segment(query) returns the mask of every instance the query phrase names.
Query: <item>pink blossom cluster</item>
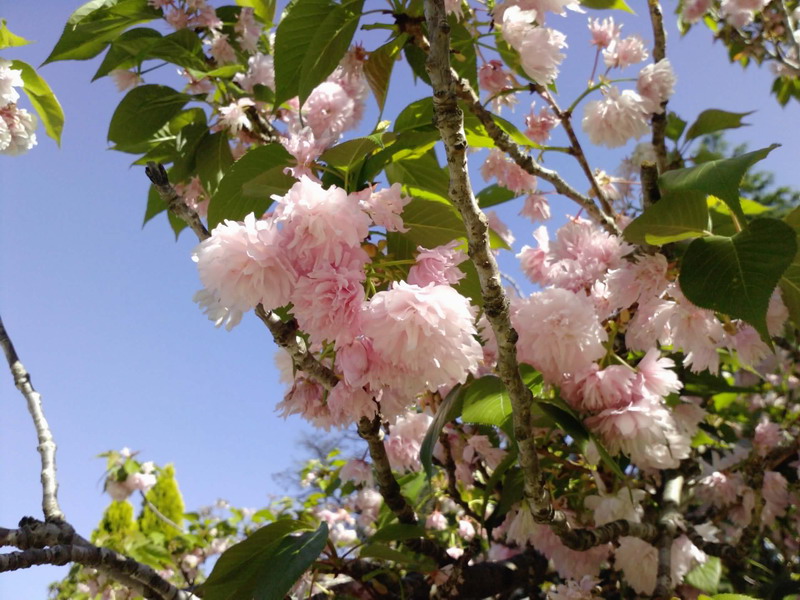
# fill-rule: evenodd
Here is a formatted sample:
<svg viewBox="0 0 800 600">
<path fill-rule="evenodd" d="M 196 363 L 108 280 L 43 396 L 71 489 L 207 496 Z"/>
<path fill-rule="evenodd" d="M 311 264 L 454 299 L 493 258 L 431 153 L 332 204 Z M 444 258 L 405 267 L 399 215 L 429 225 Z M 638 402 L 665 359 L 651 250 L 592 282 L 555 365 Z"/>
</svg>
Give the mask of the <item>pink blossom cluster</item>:
<svg viewBox="0 0 800 600">
<path fill-rule="evenodd" d="M 493 178 L 496 179 L 498 184 L 518 194 L 535 192 L 537 185 L 537 178 L 526 171 L 518 165 L 502 151 L 497 148 L 493 148 L 489 153 L 481 168 L 482 177 L 487 181 Z"/>
<path fill-rule="evenodd" d="M 111 453 L 117 457 L 115 468 L 110 472 L 105 481 L 105 491 L 111 496 L 113 500 L 121 502 L 126 500 L 131 494 L 138 490 L 146 494 L 156 483 L 155 464 L 149 461 L 140 464 L 132 460 L 133 453 L 127 448 L 123 448 L 119 453 Z"/>
<path fill-rule="evenodd" d="M 20 96 L 16 88 L 24 85 L 21 70 L 11 68 L 12 62 L 0 58 L 0 154 L 17 155 L 25 153 L 38 143 L 34 132 L 37 125 L 36 117 L 24 109 L 18 108 L 16 103 Z"/>
<path fill-rule="evenodd" d="M 488 92 L 492 99 L 492 103 L 493 109 L 499 113 L 504 105 L 512 107 L 519 101 L 512 91 L 514 87 L 514 78 L 510 71 L 504 69 L 501 61 L 493 59 L 483 64 L 478 71 L 478 76 L 479 86 L 483 89 Z"/>
<path fill-rule="evenodd" d="M 502 34 L 506 42 L 519 53 L 521 66 L 525 72 L 532 80 L 541 85 L 548 85 L 555 80 L 559 72 L 559 67 L 565 56 L 559 51 L 567 46 L 564 34 L 554 29 L 533 24 L 541 13 L 534 10 L 524 10 L 517 4 L 509 4 L 502 12 L 502 17 L 495 16 L 495 20 L 502 18 Z"/>
<path fill-rule="evenodd" d="M 310 174 L 309 165 L 322 154 L 324 150 L 338 141 L 344 132 L 353 128 L 359 123 L 363 116 L 368 87 L 363 68 L 366 60 L 366 53 L 359 45 L 349 51 L 339 66 L 326 80 L 314 89 L 301 108 L 297 98 L 287 102 L 289 108 L 282 112 L 282 119 L 287 123 L 287 136 L 281 140 L 288 152 L 294 156 L 297 161 L 297 166 L 294 171 L 295 176 Z"/>
<path fill-rule="evenodd" d="M 673 93 L 676 79 L 668 59 L 664 59 L 645 67 L 639 73 L 636 90 L 620 90 L 614 86 L 604 88 L 605 99 L 589 101 L 585 106 L 582 126 L 593 144 L 614 147 L 622 146 L 633 138 L 638 138 L 649 133 L 649 121 L 652 115 L 662 113 L 664 104 Z M 642 62 L 649 57 L 643 41 L 638 35 L 621 38 L 621 26 L 616 25 L 611 17 L 602 21 L 589 19 L 591 44 L 597 46 L 608 68 L 622 68 Z"/>
</svg>

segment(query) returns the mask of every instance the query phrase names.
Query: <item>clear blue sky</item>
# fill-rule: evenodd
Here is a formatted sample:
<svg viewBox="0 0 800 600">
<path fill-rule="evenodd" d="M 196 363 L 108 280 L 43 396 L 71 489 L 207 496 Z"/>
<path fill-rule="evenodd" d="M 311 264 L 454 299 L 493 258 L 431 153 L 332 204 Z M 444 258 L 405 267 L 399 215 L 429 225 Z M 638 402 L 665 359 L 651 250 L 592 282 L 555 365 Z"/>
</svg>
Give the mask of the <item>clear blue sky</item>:
<svg viewBox="0 0 800 600">
<path fill-rule="evenodd" d="M 108 79 L 89 84 L 99 59 L 88 62 L 60 62 L 41 69 L 62 103 L 67 118 L 61 150 L 40 129 L 38 146 L 22 157 L 0 157 L 0 312 L 37 389 L 43 394 L 46 413 L 58 443 L 59 495 L 68 519 L 87 536 L 108 504 L 100 482 L 104 464 L 96 454 L 125 446 L 141 451 L 141 459 L 175 463 L 187 506 L 193 509 L 222 497 L 239 506 L 259 507 L 283 491 L 270 475 L 287 469 L 299 456 L 295 449 L 303 426 L 298 419 L 282 420 L 273 411 L 284 392 L 273 367 L 274 346 L 266 330 L 251 314 L 231 333 L 214 329 L 190 300 L 199 283 L 189 255 L 196 242 L 186 233 L 176 244 L 164 218 L 141 227 L 148 183 L 141 167 L 128 168 L 133 157 L 107 150 L 106 131 L 113 110 L 122 97 Z M 671 31 L 668 54 L 678 75 L 677 94 L 670 106 L 688 120 L 705 108 L 758 112 L 747 119 L 753 126 L 730 134 L 731 142 L 747 141 L 752 149 L 778 142 L 784 145 L 760 165 L 777 173 L 779 184 L 800 186 L 798 129 L 800 110 L 797 104 L 781 109 L 768 93 L 772 78 L 768 71 L 728 65 L 725 49 L 700 30 L 680 40 L 668 15 Z M 0 375 L 0 526 L 13 527 L 23 515 L 40 516 L 39 464 L 34 431 L 27 411 L 8 375 Z M 14 32 L 38 43 L 1 52 L 38 66 L 52 49 L 69 14 L 80 4 L 65 0 L 41 0 L 37 2 L 3 2 L 0 15 Z M 583 15 L 565 19 L 550 16 L 548 24 L 567 32 L 569 45 L 559 84 L 566 105 L 589 76 L 592 57 Z M 42 567 L 0 575 L 0 598 L 44 600 L 47 583 L 64 575 L 66 568 Z M 424 88 L 411 89 L 410 76 L 393 83 L 384 119 L 427 92 Z M 515 252 L 531 239 L 531 225 L 515 216 L 521 206 L 514 204 L 500 210 L 516 234 Z M 602 151 L 591 153 L 592 165 L 614 171 L 622 154 Z M 567 158 L 548 165 L 558 167 L 581 190 L 588 188 Z M 575 208 L 566 202 L 553 202 L 558 222 Z M 638 28 L 630 21 L 623 32 L 651 37 L 643 21 Z M 521 280 L 508 252 L 502 265 Z M 376 47 L 375 36 L 358 35 L 369 49 Z M 528 109 L 523 99 L 514 117 L 520 119 Z M 377 113 L 368 111 L 365 127 L 373 126 Z M 477 190 L 484 183 L 473 176 Z"/>
</svg>

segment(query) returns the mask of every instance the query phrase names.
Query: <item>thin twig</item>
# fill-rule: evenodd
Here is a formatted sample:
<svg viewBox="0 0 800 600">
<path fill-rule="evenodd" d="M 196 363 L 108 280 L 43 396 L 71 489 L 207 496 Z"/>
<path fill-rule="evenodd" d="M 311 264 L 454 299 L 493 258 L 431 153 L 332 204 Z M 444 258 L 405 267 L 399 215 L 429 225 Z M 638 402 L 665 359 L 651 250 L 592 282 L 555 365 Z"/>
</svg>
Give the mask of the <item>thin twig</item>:
<svg viewBox="0 0 800 600">
<path fill-rule="evenodd" d="M 55 459 L 56 445 L 43 411 L 40 394 L 32 386 L 29 374 L 19 359 L 12 342 L 0 317 L 0 341 L 13 377 L 15 385 L 26 400 L 29 412 L 33 420 L 39 442 L 38 449 L 41 459 L 42 506 L 45 519 L 49 521 L 59 521 L 64 519 L 64 515 L 58 503 L 57 494 L 58 485 L 56 474 L 56 464 Z"/>
<path fill-rule="evenodd" d="M 547 88 L 538 84 L 534 84 L 533 87 L 551 108 L 560 121 L 570 141 L 570 153 L 575 157 L 588 180 L 593 193 L 598 200 L 605 215 L 613 215 L 614 211 L 606 195 L 600 187 L 596 177 L 588 162 L 572 125 L 572 113 L 569 111 L 563 111 Z"/>
<path fill-rule="evenodd" d="M 170 211 L 187 223 L 201 241 L 210 237 L 209 233 L 196 211 L 189 207 L 170 182 L 166 170 L 162 164 L 151 161 L 147 163 L 145 170 L 146 174 L 167 206 Z"/>
</svg>

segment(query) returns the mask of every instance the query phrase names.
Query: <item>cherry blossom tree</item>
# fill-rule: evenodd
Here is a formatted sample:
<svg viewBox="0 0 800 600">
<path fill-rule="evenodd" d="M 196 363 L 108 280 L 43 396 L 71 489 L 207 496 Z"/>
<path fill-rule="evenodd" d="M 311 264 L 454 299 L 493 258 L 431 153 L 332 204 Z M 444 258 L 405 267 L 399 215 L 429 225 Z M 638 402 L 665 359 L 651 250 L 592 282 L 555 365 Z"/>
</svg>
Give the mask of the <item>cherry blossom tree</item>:
<svg viewBox="0 0 800 600">
<path fill-rule="evenodd" d="M 176 235 L 196 235 L 195 261 L 202 287 L 193 298 L 214 325 L 231 330 L 252 310 L 273 337 L 286 390 L 276 409 L 326 431 L 356 431 L 358 441 L 311 459 L 297 478 L 306 490 L 254 513 L 223 505 L 186 513 L 171 465 L 161 467 L 127 449 L 108 452 L 105 489 L 113 500 L 89 541 L 74 530 L 58 505 L 54 445 L 38 396 L 3 327 L 0 342 L 36 425 L 42 462 L 43 520 L 27 518 L 16 528 L 0 529 L 0 541 L 18 549 L 0 555 L 0 571 L 72 562 L 69 577 L 53 586 L 53 598 L 266 599 L 290 597 L 423 598 L 546 597 L 552 600 L 602 598 L 783 597 L 798 593 L 800 480 L 797 327 L 800 322 L 799 212 L 746 192 L 751 167 L 768 159 L 775 146 L 722 157 L 693 142 L 741 125 L 745 115 L 710 107 L 689 123 L 668 108 L 681 83 L 670 62 L 659 0 L 642 3 L 638 31 L 624 31 L 616 18 L 632 9 L 622 0 L 391 0 L 376 7 L 361 0 L 294 0 L 279 12 L 273 0 L 244 0 L 216 8 L 204 0 L 94 0 L 74 11 L 47 62 L 103 57 L 96 76 L 111 76 L 124 94 L 107 134 L 115 150 L 132 154 L 151 182 L 144 222 L 165 214 Z M 773 62 L 779 103 L 798 96 L 798 5 L 794 0 L 684 0 L 676 11 L 682 28 L 702 22 L 731 49 L 732 60 Z M 50 135 L 58 139 L 63 118 L 51 90 L 29 65 L 0 62 L 0 152 L 14 155 L 35 146 L 34 118 L 16 104 L 23 87 Z M 537 228 L 517 258 L 534 291 L 524 292 L 501 272 L 496 258 L 514 240 L 491 206 L 516 201 Z M 584 38 L 568 42 L 595 47 L 588 85 L 574 99 L 558 93 L 568 44 L 554 17 L 589 20 Z M 368 100 L 384 113 L 397 62 L 404 61 L 429 91 L 359 137 Z M 589 145 L 629 151 L 615 176 L 590 164 Z M 547 228 L 552 193 L 574 201 L 575 212 L 561 228 Z M 548 165 L 560 154 L 575 160 L 583 181 L 570 181 Z M 147 82 L 164 63 L 178 68 L 173 85 Z M 25 42 L 2 26 L 0 50 Z M 513 122 L 499 113 L 532 102 Z M 476 170 L 489 185 L 475 193 Z M 134 493 L 143 499 L 138 515 L 129 500 Z"/>
</svg>

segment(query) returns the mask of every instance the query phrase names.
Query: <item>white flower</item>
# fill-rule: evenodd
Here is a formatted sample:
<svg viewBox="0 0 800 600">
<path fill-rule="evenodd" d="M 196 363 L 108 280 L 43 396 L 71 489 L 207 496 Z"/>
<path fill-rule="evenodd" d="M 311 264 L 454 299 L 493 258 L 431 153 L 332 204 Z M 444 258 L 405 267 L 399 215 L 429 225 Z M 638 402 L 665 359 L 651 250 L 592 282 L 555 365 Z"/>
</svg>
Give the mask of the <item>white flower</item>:
<svg viewBox="0 0 800 600">
<path fill-rule="evenodd" d="M 602 145 L 612 148 L 624 145 L 628 140 L 646 135 L 650 130 L 647 119 L 649 111 L 642 98 L 639 94 L 631 90 L 620 91 L 615 87 L 611 87 L 605 99 L 590 102 L 586 105 L 582 122 L 583 129 L 589 136 L 593 144 Z"/>
</svg>

